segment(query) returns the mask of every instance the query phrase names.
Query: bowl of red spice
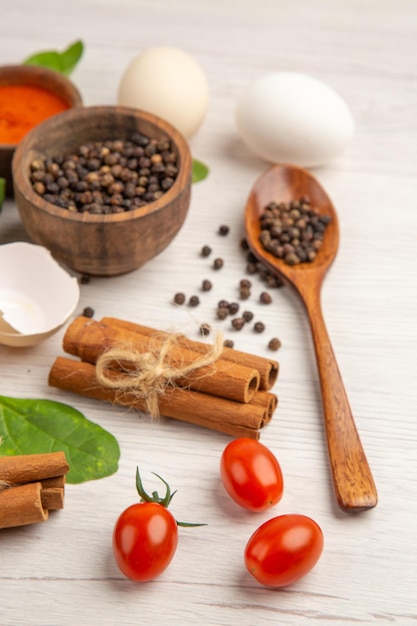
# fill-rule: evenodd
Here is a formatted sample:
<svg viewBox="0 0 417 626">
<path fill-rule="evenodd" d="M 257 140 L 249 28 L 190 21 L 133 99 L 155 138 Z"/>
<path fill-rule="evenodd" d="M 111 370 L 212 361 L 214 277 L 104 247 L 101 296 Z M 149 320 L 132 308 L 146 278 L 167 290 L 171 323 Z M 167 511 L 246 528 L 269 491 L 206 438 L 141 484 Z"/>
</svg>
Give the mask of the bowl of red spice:
<svg viewBox="0 0 417 626">
<path fill-rule="evenodd" d="M 64 75 L 43 67 L 27 65 L 0 66 L 0 177 L 6 179 L 6 192 L 9 196 L 12 192 L 11 165 L 12 158 L 17 145 L 31 129 L 46 119 L 67 109 L 82 105 L 82 99 L 78 90 L 72 82 Z"/>
<path fill-rule="evenodd" d="M 78 107 L 58 114 L 37 126 L 21 141 L 15 152 L 12 165 L 15 198 L 23 224 L 32 241 L 48 248 L 58 262 L 82 275 L 103 276 L 118 275 L 137 269 L 163 251 L 175 237 L 185 220 L 190 203 L 192 172 L 192 160 L 189 147 L 183 136 L 166 121 L 150 113 L 127 107 L 107 106 Z"/>
</svg>

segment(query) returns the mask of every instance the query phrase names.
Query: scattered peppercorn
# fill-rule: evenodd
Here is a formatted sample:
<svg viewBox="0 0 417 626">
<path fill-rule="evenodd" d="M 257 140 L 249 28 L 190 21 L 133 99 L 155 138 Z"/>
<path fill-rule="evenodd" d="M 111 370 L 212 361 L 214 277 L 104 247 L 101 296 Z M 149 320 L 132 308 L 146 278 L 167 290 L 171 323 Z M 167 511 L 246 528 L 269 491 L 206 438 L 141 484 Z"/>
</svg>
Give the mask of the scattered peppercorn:
<svg viewBox="0 0 417 626">
<path fill-rule="evenodd" d="M 234 342 L 232 340 L 228 339 L 225 339 L 223 343 L 224 347 L 233 348 L 234 346 Z"/>
<path fill-rule="evenodd" d="M 179 305 L 185 304 L 184 303 L 186 298 L 184 293 L 180 292 L 179 292 L 175 294 L 174 298 L 174 302 Z"/>
<path fill-rule="evenodd" d="M 195 295 L 194 295 L 189 298 L 189 303 L 188 301 L 189 306 L 193 307 L 197 307 L 200 303 L 199 297 Z"/>
<path fill-rule="evenodd" d="M 204 323 L 200 325 L 200 334 L 204 336 L 205 336 L 209 335 L 211 331 L 211 327 L 208 324 Z"/>
<path fill-rule="evenodd" d="M 31 182 L 34 190 L 48 202 L 73 212 L 100 214 L 114 214 L 136 209 L 158 199 L 173 185 L 178 174 L 177 158 L 168 139 L 151 139 L 139 133 L 133 133 L 129 139 L 122 139 L 88 142 L 71 153 L 34 160 L 31 164 Z"/>
<path fill-rule="evenodd" d="M 229 306 L 229 313 L 230 315 L 234 315 L 238 312 L 240 307 L 239 303 L 235 302 L 231 302 Z"/>
<path fill-rule="evenodd" d="M 222 236 L 227 236 L 229 232 L 229 227 L 226 225 L 222 225 L 219 227 L 218 234 Z"/>
<path fill-rule="evenodd" d="M 212 250 L 208 245 L 204 245 L 201 250 L 201 256 L 203 257 L 207 257 L 211 254 Z"/>
<path fill-rule="evenodd" d="M 202 290 L 206 292 L 211 290 L 212 288 L 212 284 L 210 280 L 208 280 L 206 279 L 202 281 Z"/>
<path fill-rule="evenodd" d="M 229 313 L 229 309 L 225 307 L 221 307 L 217 309 L 217 318 L 221 320 L 223 320 L 227 318 Z"/>
<path fill-rule="evenodd" d="M 254 324 L 254 331 L 258 333 L 260 333 L 264 332 L 265 328 L 265 324 L 262 322 L 259 321 Z"/>
<path fill-rule="evenodd" d="M 240 330 L 242 329 L 245 324 L 245 319 L 244 321 L 243 317 L 239 317 L 241 318 L 234 318 L 231 323 L 234 329 L 239 331 Z"/>
<path fill-rule="evenodd" d="M 240 290 L 240 298 L 243 300 L 245 300 L 249 298 L 251 294 L 251 292 L 250 288 L 246 287 L 241 287 Z"/>
<path fill-rule="evenodd" d="M 247 273 L 251 275 L 256 274 L 257 270 L 258 272 L 256 264 L 252 262 L 248 262 L 246 268 Z"/>
<path fill-rule="evenodd" d="M 321 247 L 325 230 L 331 220 L 331 216 L 320 214 L 319 209 L 311 205 L 310 199 L 304 197 L 288 203 L 270 202 L 264 209 L 260 217 L 261 232 L 258 239 L 266 250 L 289 265 L 297 265 L 301 263 L 314 261 Z"/>
<path fill-rule="evenodd" d="M 224 308 L 228 309 L 229 307 L 229 302 L 226 300 L 223 299 L 218 302 L 218 308 Z"/>
<path fill-rule="evenodd" d="M 254 314 L 250 311 L 244 311 L 242 314 L 243 319 L 248 323 L 252 321 L 254 317 Z"/>
<path fill-rule="evenodd" d="M 275 337 L 271 339 L 268 344 L 268 348 L 273 351 L 274 351 L 278 350 L 281 346 L 282 345 L 280 340 L 277 338 Z"/>
<path fill-rule="evenodd" d="M 268 304 L 272 303 L 272 299 L 271 295 L 267 292 L 262 292 L 260 295 L 260 302 L 263 304 Z"/>
<path fill-rule="evenodd" d="M 80 283 L 82 284 L 86 284 L 90 283 L 91 278 L 90 275 L 86 274 L 82 274 L 80 277 Z"/>
<path fill-rule="evenodd" d="M 250 289 L 252 286 L 252 284 L 250 280 L 246 279 L 241 279 L 239 283 L 239 287 L 242 289 Z"/>
<path fill-rule="evenodd" d="M 85 307 L 82 313 L 83 316 L 89 318 L 93 318 L 95 312 L 93 308 L 88 306 L 86 307 Z"/>
<path fill-rule="evenodd" d="M 213 268 L 216 270 L 218 270 L 222 268 L 224 264 L 224 263 L 223 259 L 219 258 L 216 258 L 213 263 Z"/>
</svg>

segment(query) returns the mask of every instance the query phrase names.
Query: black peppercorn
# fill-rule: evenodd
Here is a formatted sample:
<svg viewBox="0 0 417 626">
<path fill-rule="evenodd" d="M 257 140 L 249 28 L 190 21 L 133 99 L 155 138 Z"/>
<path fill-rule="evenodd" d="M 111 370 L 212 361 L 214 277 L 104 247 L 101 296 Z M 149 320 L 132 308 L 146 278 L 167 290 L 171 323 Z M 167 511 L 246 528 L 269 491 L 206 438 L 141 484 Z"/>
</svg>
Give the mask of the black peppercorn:
<svg viewBox="0 0 417 626">
<path fill-rule="evenodd" d="M 234 342 L 231 340 L 229 339 L 225 339 L 223 343 L 224 347 L 231 348 L 235 347 L 234 346 Z"/>
<path fill-rule="evenodd" d="M 94 309 L 90 307 L 85 307 L 82 313 L 83 316 L 88 318 L 92 318 L 94 315 Z"/>
<path fill-rule="evenodd" d="M 225 320 L 229 313 L 229 312 L 228 308 L 222 307 L 221 307 L 217 309 L 217 318 L 221 320 Z"/>
<path fill-rule="evenodd" d="M 204 336 L 206 336 L 210 334 L 211 329 L 209 325 L 204 323 L 200 325 L 200 334 Z"/>
<path fill-rule="evenodd" d="M 262 292 L 260 295 L 260 302 L 263 304 L 268 304 L 272 303 L 272 299 L 271 295 L 267 292 Z"/>
<path fill-rule="evenodd" d="M 250 280 L 246 279 L 241 279 L 239 283 L 239 287 L 242 289 L 242 288 L 246 289 L 250 289 L 252 286 L 252 284 Z"/>
<path fill-rule="evenodd" d="M 268 348 L 273 351 L 274 351 L 278 350 L 281 346 L 281 341 L 277 338 L 275 337 L 271 339 L 268 344 Z"/>
<path fill-rule="evenodd" d="M 191 296 L 188 302 L 189 306 L 194 307 L 198 306 L 200 303 L 199 297 L 195 295 L 194 295 L 192 296 Z"/>
<path fill-rule="evenodd" d="M 240 287 L 240 298 L 243 300 L 245 300 L 249 298 L 251 294 L 251 292 L 250 288 L 246 287 L 242 287 L 241 289 Z"/>
<path fill-rule="evenodd" d="M 227 236 L 229 232 L 229 227 L 226 225 L 222 225 L 219 227 L 218 234 L 222 236 Z"/>
<path fill-rule="evenodd" d="M 254 316 L 254 314 L 250 311 L 244 311 L 242 314 L 242 316 L 245 321 L 246 322 L 250 322 L 253 320 Z"/>
<path fill-rule="evenodd" d="M 206 292 L 211 290 L 212 288 L 212 284 L 210 280 L 208 280 L 206 279 L 202 281 L 202 290 Z"/>
<path fill-rule="evenodd" d="M 201 250 L 201 256 L 203 257 L 207 257 L 211 254 L 212 250 L 211 249 L 208 245 L 204 245 Z"/>
<path fill-rule="evenodd" d="M 179 292 L 175 294 L 174 298 L 174 302 L 179 305 L 185 304 L 184 303 L 186 298 L 184 293 Z"/>
<path fill-rule="evenodd" d="M 219 258 L 216 258 L 213 263 L 213 268 L 216 270 L 218 270 L 222 268 L 224 264 L 224 263 L 223 259 Z"/>
<path fill-rule="evenodd" d="M 264 332 L 265 328 L 265 324 L 263 322 L 259 322 L 259 321 L 254 324 L 254 331 L 258 333 L 260 333 Z"/>
<path fill-rule="evenodd" d="M 234 315 L 238 312 L 240 307 L 239 303 L 235 302 L 233 302 L 229 304 L 229 313 L 230 315 Z"/>
<path fill-rule="evenodd" d="M 240 330 L 242 329 L 245 324 L 245 321 L 242 316 L 241 318 L 234 318 L 231 323 L 234 329 L 239 331 Z"/>
</svg>

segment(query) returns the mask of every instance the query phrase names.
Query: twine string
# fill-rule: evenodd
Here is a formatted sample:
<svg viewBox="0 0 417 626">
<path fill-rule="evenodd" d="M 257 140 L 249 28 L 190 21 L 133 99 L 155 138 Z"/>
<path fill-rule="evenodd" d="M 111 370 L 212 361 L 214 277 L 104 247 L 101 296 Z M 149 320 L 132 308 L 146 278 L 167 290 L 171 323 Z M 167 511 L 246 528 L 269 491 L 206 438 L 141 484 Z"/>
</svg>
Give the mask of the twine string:
<svg viewBox="0 0 417 626">
<path fill-rule="evenodd" d="M 148 352 L 142 353 L 130 347 L 115 346 L 102 353 L 96 361 L 96 376 L 99 383 L 106 387 L 114 389 L 118 392 L 132 394 L 137 398 L 145 400 L 146 409 L 153 419 L 159 417 L 159 398 L 169 386 L 175 386 L 176 380 L 185 378 L 192 373 L 203 367 L 213 365 L 220 356 L 223 350 L 223 338 L 221 333 L 217 334 L 213 344 L 206 353 L 195 359 L 192 363 L 184 364 L 179 363 L 174 365 L 170 363 L 169 356 L 171 349 L 178 344 L 178 339 L 185 337 L 178 333 L 170 333 L 161 341 L 156 341 L 150 348 Z M 115 376 L 113 367 L 116 362 L 122 373 Z"/>
</svg>

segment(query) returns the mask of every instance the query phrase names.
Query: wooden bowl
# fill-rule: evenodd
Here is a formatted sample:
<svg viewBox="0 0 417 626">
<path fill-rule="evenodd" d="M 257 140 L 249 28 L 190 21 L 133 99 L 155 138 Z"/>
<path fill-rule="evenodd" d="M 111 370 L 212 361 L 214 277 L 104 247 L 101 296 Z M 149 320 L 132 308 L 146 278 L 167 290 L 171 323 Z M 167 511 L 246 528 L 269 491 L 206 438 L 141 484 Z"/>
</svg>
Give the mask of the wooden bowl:
<svg viewBox="0 0 417 626">
<path fill-rule="evenodd" d="M 10 65 L 0 67 L 0 86 L 21 85 L 40 87 L 48 91 L 61 98 L 67 103 L 69 108 L 77 107 L 82 105 L 82 99 L 80 93 L 71 81 L 65 76 L 59 73 L 46 68 L 28 65 Z M 11 196 L 13 189 L 12 183 L 11 164 L 14 152 L 17 144 L 4 143 L 0 143 L 0 177 L 6 179 L 6 194 Z"/>
<path fill-rule="evenodd" d="M 122 274 L 138 268 L 164 250 L 179 231 L 187 215 L 191 191 L 192 161 L 189 147 L 182 135 L 167 122 L 149 113 L 125 107 L 101 106 L 72 109 L 59 114 L 47 120 L 30 132 L 17 148 L 12 164 L 15 198 L 24 227 L 33 241 L 47 247 L 58 262 L 82 274 L 105 276 Z M 86 212 L 73 212 L 50 203 L 34 191 L 30 179 L 30 165 L 35 159 L 71 153 L 87 142 L 121 139 L 128 139 L 137 131 L 151 139 L 170 139 L 172 148 L 177 157 L 178 174 L 172 186 L 159 198 L 141 207 L 113 214 L 94 214 Z"/>
</svg>

